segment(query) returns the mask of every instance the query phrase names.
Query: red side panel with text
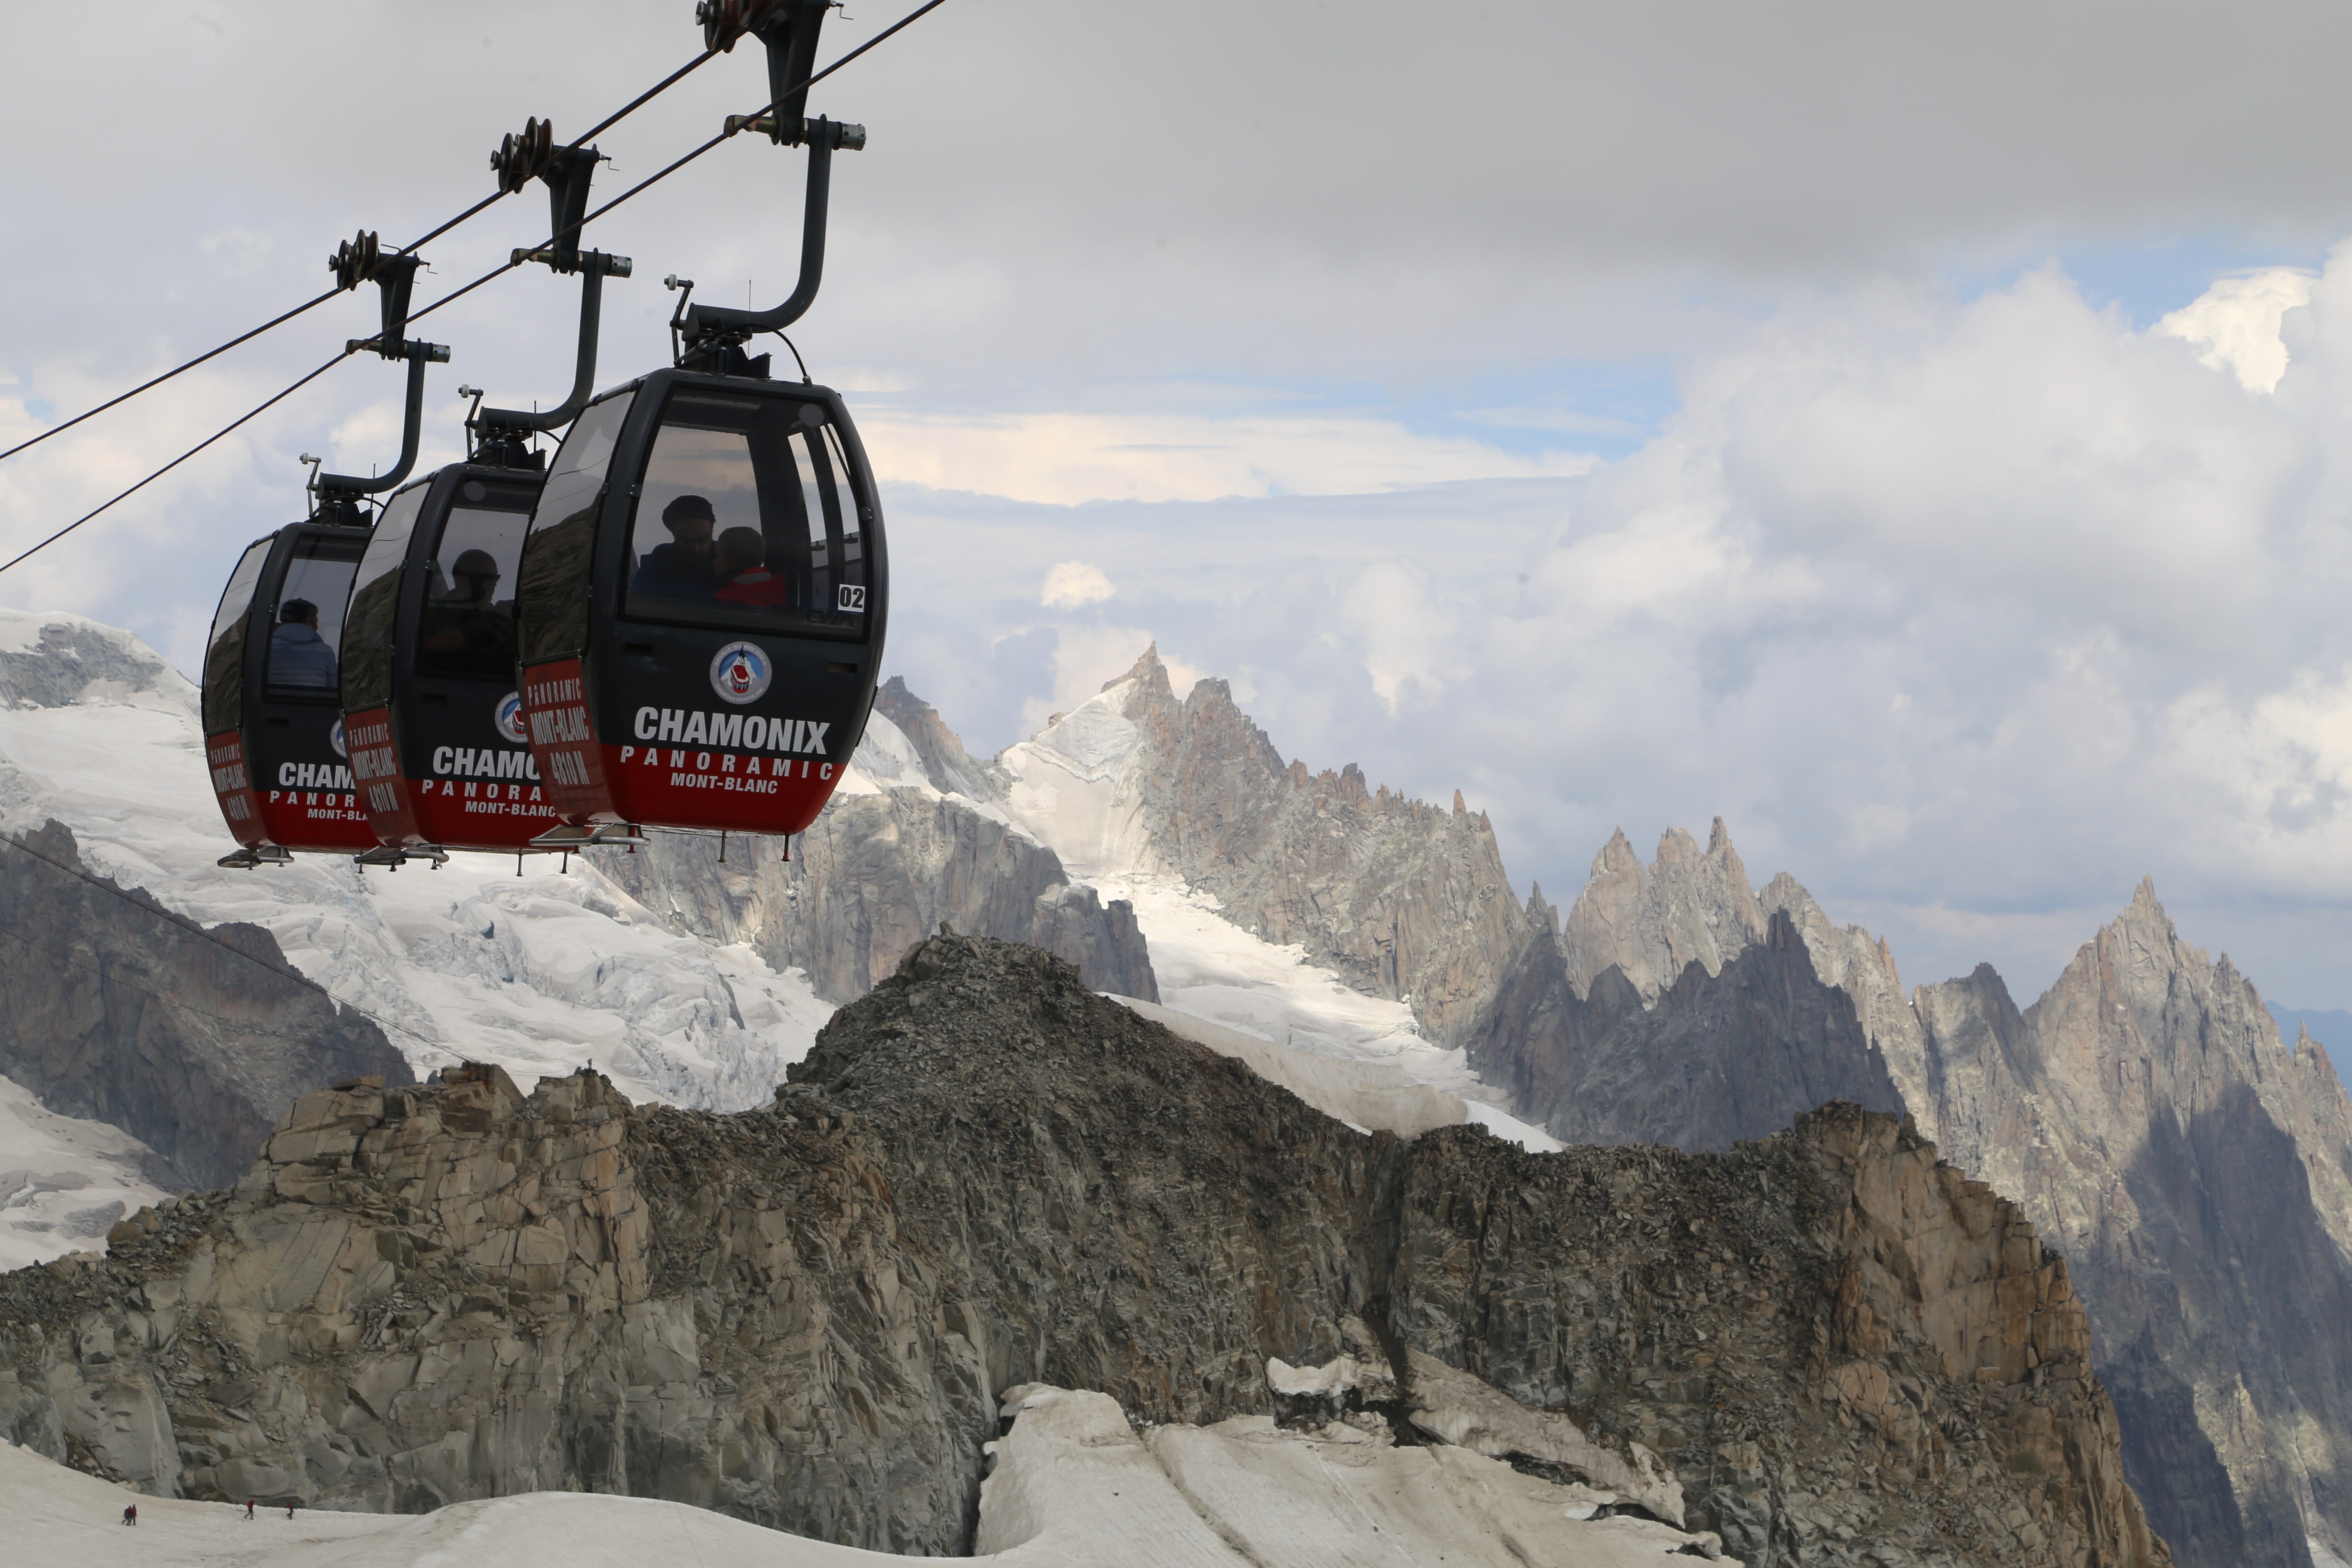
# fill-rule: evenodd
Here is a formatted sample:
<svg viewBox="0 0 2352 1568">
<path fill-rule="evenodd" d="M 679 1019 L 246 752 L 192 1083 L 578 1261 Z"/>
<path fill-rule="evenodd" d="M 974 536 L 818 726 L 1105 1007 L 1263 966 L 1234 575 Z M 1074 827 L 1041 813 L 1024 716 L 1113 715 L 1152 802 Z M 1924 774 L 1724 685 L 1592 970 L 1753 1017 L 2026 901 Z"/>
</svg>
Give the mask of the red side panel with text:
<svg viewBox="0 0 2352 1568">
<path fill-rule="evenodd" d="M 290 849 L 326 852 L 357 852 L 375 847 L 378 841 L 352 788 L 351 772 L 341 764 L 280 763 L 279 776 L 256 784 L 250 752 L 240 731 L 208 738 L 207 752 L 216 795 L 232 833 L 244 844 L 273 843 Z"/>
<path fill-rule="evenodd" d="M 575 657 L 526 666 L 522 673 L 523 705 L 529 742 L 542 781 L 558 816 L 574 825 L 619 820 L 606 791 L 604 762 L 586 697 L 582 660 Z"/>
<path fill-rule="evenodd" d="M 206 738 L 207 763 L 211 782 L 230 833 L 240 843 L 249 847 L 265 842 L 268 837 L 262 823 L 259 804 L 253 790 L 241 732 L 234 730 Z"/>
<path fill-rule="evenodd" d="M 388 707 L 378 707 L 350 715 L 346 720 L 345 734 L 352 771 L 361 805 L 375 837 L 384 844 L 397 846 L 425 842 L 402 784 Z"/>
</svg>

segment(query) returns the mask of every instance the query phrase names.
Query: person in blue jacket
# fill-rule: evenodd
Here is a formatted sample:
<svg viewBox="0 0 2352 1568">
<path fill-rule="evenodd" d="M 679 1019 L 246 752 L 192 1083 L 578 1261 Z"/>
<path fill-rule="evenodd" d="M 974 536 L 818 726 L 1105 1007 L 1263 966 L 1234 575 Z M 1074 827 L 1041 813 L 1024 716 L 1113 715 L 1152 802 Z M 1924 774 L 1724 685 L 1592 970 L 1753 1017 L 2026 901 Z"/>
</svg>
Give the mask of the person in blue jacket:
<svg viewBox="0 0 2352 1568">
<path fill-rule="evenodd" d="M 336 651 L 318 631 L 319 613 L 316 605 L 303 598 L 289 599 L 279 608 L 279 622 L 272 633 L 268 678 L 272 686 L 334 690 L 340 684 Z"/>
</svg>

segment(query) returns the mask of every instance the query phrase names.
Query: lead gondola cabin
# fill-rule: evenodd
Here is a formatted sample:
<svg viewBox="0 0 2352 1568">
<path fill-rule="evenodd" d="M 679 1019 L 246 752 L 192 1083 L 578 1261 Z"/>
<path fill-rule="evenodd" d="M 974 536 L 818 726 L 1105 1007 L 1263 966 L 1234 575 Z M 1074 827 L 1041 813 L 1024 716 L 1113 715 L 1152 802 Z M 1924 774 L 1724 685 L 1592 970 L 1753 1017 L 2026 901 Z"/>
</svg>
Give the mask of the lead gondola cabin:
<svg viewBox="0 0 2352 1568">
<path fill-rule="evenodd" d="M 882 520 L 866 457 L 840 396 L 824 386 L 664 369 L 597 400 L 573 424 L 551 468 L 523 552 L 519 602 L 522 702 L 532 752 L 557 813 L 575 830 L 623 824 L 784 835 L 803 831 L 825 805 L 860 739 L 872 704 L 886 626 L 887 573 Z"/>
</svg>

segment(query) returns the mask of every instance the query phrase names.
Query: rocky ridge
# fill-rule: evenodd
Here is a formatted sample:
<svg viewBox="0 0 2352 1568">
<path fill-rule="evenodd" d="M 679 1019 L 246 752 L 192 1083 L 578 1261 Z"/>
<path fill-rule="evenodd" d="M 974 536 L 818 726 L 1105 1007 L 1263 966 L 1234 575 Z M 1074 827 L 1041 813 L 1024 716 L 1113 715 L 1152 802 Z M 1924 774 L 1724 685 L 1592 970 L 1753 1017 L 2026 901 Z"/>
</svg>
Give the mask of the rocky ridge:
<svg viewBox="0 0 2352 1568">
<path fill-rule="evenodd" d="M 1146 942 L 1129 902 L 1102 900 L 1093 888 L 1069 879 L 1055 851 L 995 810 L 930 783 L 923 758 L 883 710 L 876 711 L 857 755 L 857 770 L 785 860 L 765 841 L 667 836 L 633 856 L 604 859 L 601 868 L 631 896 L 708 942 L 745 942 L 773 968 L 803 970 L 820 998 L 841 1004 L 863 995 L 914 942 L 946 921 L 961 930 L 1041 947 L 1076 964 L 1095 989 L 1156 1001 L 1159 995 Z M 908 696 L 899 711 L 929 709 Z"/>
<path fill-rule="evenodd" d="M 1319 1370 L 1346 1356 L 1377 1367 L 1398 1397 L 1334 1390 L 1366 1433 L 1407 1444 L 1450 1433 L 1653 1513 L 1674 1510 L 1751 1563 L 2165 1563 L 2123 1474 L 2114 1411 L 2088 1368 L 2089 1330 L 2065 1267 L 2019 1213 L 1891 1118 L 1832 1105 L 1772 1139 L 1709 1156 L 1619 1147 L 1531 1156 L 1472 1127 L 1368 1136 L 1088 990 L 1073 968 L 1035 950 L 941 935 L 832 1022 L 771 1109 L 730 1116 L 628 1103 L 593 1074 L 542 1080 L 529 1096 L 487 1067 L 426 1089 L 353 1080 L 299 1100 L 238 1187 L 143 1212 L 116 1228 L 110 1255 L 0 1276 L 0 1423 L 16 1440 L 155 1491 L 398 1509 L 548 1487 L 667 1497 L 860 1546 L 935 1553 L 966 1550 L 997 1391 L 1039 1383 L 1105 1392 L 1143 1424 L 1277 1414 L 1268 1360 Z"/>
<path fill-rule="evenodd" d="M 1613 839 L 1562 930 L 1531 900 L 1537 933 L 1511 969 L 1470 1048 L 1474 1064 L 1556 1135 L 1718 1149 L 1782 1125 L 1790 1098 L 1832 1089 L 1905 1112 L 1957 1163 L 2003 1190 L 2071 1261 L 2101 1345 L 2100 1368 L 2121 1409 L 2126 1463 L 2156 1524 L 2186 1564 L 2305 1563 L 2352 1545 L 2352 1107 L 2322 1051 L 2284 1042 L 2251 982 L 2179 939 L 2149 885 L 2082 952 L 2044 997 L 2021 1012 L 1991 969 L 1906 993 L 1886 944 L 1858 927 L 1840 927 L 1785 873 L 1753 895 L 1719 821 L 1704 857 L 1685 836 L 1670 832 L 1650 868 Z M 1726 1062 L 1754 1064 L 1758 1079 L 1744 1079 Z M 1663 1080 L 1688 1097 L 1648 1093 Z"/>
<path fill-rule="evenodd" d="M 1094 698 L 979 770 L 950 735 L 926 743 L 937 784 L 959 778 L 991 791 L 1008 814 L 1053 844 L 1078 877 L 1135 872 L 1171 876 L 1217 899 L 1226 920 L 1276 945 L 1300 945 L 1308 961 L 1332 970 L 1360 993 L 1409 1003 L 1424 1036 L 1444 1046 L 1456 1045 L 1525 937 L 1527 920 L 1510 892 L 1490 824 L 1456 796 L 1448 810 L 1369 784 L 1358 765 L 1313 773 L 1298 760 L 1286 763 L 1268 738 L 1236 705 L 1226 681 L 1203 678 L 1180 701 L 1155 647 Z"/>
<path fill-rule="evenodd" d="M 88 872 L 72 832 L 52 821 L 14 847 L 0 847 L 0 927 L 14 939 L 0 945 L 0 1072 L 33 1092 L 52 1111 L 109 1122 L 142 1140 L 169 1163 L 152 1177 L 173 1189 L 226 1184 L 247 1169 L 285 1103 L 320 1083 L 352 1074 L 376 1074 L 398 1084 L 412 1080 L 406 1060 L 377 1026 L 294 976 L 272 934 L 250 924 L 218 924 L 201 936 L 146 895 Z"/>
</svg>

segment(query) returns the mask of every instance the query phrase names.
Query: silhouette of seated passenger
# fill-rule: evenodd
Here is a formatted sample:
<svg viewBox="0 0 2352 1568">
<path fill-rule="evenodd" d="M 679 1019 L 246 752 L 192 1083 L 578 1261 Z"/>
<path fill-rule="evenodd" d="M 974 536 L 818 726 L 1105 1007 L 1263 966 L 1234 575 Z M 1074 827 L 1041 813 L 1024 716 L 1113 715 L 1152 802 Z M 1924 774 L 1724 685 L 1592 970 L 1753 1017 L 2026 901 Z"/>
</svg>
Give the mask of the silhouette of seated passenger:
<svg viewBox="0 0 2352 1568">
<path fill-rule="evenodd" d="M 476 675 L 493 679 L 505 679 L 512 673 L 516 644 L 512 616 L 497 602 L 496 591 L 501 575 L 495 558 L 486 551 L 471 548 L 460 553 L 450 566 L 455 586 L 446 597 L 427 603 L 424 612 L 420 647 L 430 657 L 429 663 L 445 673 Z"/>
<path fill-rule="evenodd" d="M 744 526 L 727 530 L 718 537 L 716 550 L 718 561 L 716 599 L 724 604 L 766 608 L 793 606 L 795 599 L 787 579 L 766 569 L 766 541 L 759 531 Z"/>
<path fill-rule="evenodd" d="M 268 669 L 269 683 L 275 686 L 330 690 L 337 689 L 340 680 L 336 651 L 318 632 L 319 610 L 311 601 L 297 598 L 285 601 L 279 611 L 279 623 L 272 632 Z"/>
<path fill-rule="evenodd" d="M 673 539 L 646 553 L 631 580 L 631 591 L 679 598 L 709 600 L 715 592 L 713 534 L 717 523 L 711 503 L 703 496 L 688 494 L 676 497 L 663 510 L 660 519 Z"/>
</svg>

